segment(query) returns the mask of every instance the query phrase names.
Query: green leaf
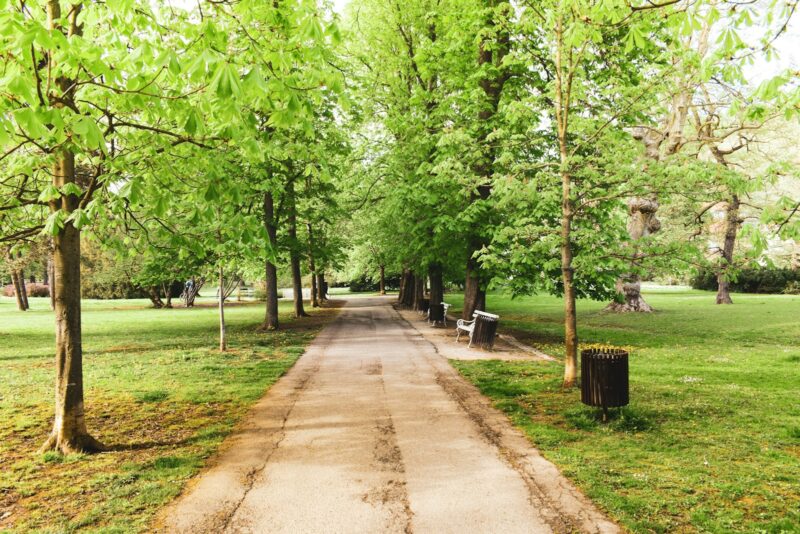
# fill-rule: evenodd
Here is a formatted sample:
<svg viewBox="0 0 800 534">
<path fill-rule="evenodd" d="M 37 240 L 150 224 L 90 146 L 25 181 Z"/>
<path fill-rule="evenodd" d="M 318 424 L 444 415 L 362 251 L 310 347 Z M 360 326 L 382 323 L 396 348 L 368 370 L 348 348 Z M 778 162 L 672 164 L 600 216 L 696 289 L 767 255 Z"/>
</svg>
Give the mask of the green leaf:
<svg viewBox="0 0 800 534">
<path fill-rule="evenodd" d="M 61 197 L 61 193 L 58 188 L 51 184 L 49 184 L 42 190 L 38 197 L 38 201 L 43 202 L 49 202 L 57 199 Z"/>
<path fill-rule="evenodd" d="M 83 193 L 82 189 L 78 185 L 74 183 L 68 183 L 61 187 L 61 192 L 65 195 L 70 195 L 81 196 Z"/>
<path fill-rule="evenodd" d="M 63 229 L 65 220 L 65 212 L 61 210 L 58 210 L 54 212 L 47 218 L 43 232 L 49 235 L 53 236 L 57 235 Z"/>
</svg>

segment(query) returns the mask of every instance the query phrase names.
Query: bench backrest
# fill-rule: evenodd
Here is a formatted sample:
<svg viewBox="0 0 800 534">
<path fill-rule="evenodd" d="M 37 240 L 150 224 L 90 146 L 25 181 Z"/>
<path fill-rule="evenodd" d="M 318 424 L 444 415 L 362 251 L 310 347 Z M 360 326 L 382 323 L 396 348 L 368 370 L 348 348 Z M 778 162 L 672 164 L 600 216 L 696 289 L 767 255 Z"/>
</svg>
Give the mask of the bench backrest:
<svg viewBox="0 0 800 534">
<path fill-rule="evenodd" d="M 501 316 L 481 311 L 476 311 L 473 313 L 473 317 L 476 318 L 481 315 L 490 318 L 495 319 L 499 319 L 500 317 Z"/>
</svg>

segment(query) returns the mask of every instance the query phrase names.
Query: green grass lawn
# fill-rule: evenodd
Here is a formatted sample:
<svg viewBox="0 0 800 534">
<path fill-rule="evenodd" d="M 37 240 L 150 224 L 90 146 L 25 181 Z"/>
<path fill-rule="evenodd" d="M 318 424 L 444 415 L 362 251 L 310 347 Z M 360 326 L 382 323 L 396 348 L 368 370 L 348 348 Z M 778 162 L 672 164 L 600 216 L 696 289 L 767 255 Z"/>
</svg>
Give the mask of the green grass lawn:
<svg viewBox="0 0 800 534">
<path fill-rule="evenodd" d="M 111 452 L 90 456 L 62 457 L 52 453 L 36 454 L 52 424 L 54 319 L 45 299 L 32 299 L 32 310 L 17 313 L 12 299 L 0 297 L 0 431 L 0 532 L 70 532 L 74 531 L 127 532 L 145 531 L 156 509 L 176 496 L 254 401 L 294 363 L 320 328 L 335 315 L 334 309 L 315 310 L 312 318 L 293 321 L 289 319 L 290 303 L 280 303 L 285 330 L 268 333 L 258 331 L 265 310 L 262 304 L 228 306 L 227 313 L 231 351 L 222 354 L 216 349 L 218 329 L 216 309 L 210 306 L 191 309 L 149 310 L 146 301 L 85 301 L 83 314 L 84 370 L 87 422 L 91 433 L 112 448 Z"/>
<path fill-rule="evenodd" d="M 533 443 L 589 496 L 621 524 L 635 532 L 800 532 L 800 296 L 734 295 L 734 306 L 716 306 L 711 292 L 649 292 L 645 297 L 658 311 L 653 314 L 610 314 L 602 311 L 603 303 L 579 302 L 579 334 L 581 343 L 599 343 L 630 348 L 631 404 L 608 424 L 599 423 L 595 410 L 582 406 L 578 390 L 563 392 L 560 386 L 563 366 L 557 363 L 480 361 L 453 362 L 460 372 L 475 384 L 527 434 Z M 489 294 L 487 308 L 501 315 L 501 326 L 555 356 L 562 357 L 562 302 L 545 296 L 514 299 L 498 294 Z M 459 297 L 448 295 L 447 300 L 459 304 Z"/>
</svg>

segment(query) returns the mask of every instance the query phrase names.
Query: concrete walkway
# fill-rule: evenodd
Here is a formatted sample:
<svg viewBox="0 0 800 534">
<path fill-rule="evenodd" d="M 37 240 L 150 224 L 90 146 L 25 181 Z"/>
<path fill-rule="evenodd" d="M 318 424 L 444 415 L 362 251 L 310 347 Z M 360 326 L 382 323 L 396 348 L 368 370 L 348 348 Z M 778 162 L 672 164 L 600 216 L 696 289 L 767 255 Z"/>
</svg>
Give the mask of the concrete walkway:
<svg viewBox="0 0 800 534">
<path fill-rule="evenodd" d="M 340 532 L 470 533 L 617 532 L 617 527 L 608 521 L 517 433 L 498 413 L 437 354 L 436 349 L 390 307 L 392 298 L 351 298 L 335 322 L 322 331 L 293 369 L 255 406 L 243 428 L 229 439 L 211 467 L 201 474 L 155 524 L 163 532 L 335 533 Z"/>
</svg>

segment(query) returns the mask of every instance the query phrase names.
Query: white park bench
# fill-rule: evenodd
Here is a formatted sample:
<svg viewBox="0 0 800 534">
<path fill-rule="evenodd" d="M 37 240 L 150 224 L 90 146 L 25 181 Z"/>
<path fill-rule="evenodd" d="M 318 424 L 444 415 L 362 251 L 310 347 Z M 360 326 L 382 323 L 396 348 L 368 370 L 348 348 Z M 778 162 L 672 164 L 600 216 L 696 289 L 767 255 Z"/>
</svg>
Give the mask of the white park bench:
<svg viewBox="0 0 800 534">
<path fill-rule="evenodd" d="M 499 316 L 497 315 L 481 311 L 475 311 L 473 314 L 473 320 L 469 321 L 461 319 L 457 320 L 457 343 L 462 333 L 469 333 L 469 345 L 470 349 L 472 345 L 472 339 L 477 317 L 482 316 L 494 319 L 499 321 Z"/>
<path fill-rule="evenodd" d="M 448 310 L 451 305 L 445 302 L 441 302 L 442 307 L 443 305 L 444 313 L 443 320 L 444 326 L 447 326 L 446 321 Z M 429 324 L 433 324 L 432 323 L 430 319 L 430 308 L 429 308 L 427 313 L 426 314 Z"/>
</svg>

